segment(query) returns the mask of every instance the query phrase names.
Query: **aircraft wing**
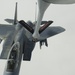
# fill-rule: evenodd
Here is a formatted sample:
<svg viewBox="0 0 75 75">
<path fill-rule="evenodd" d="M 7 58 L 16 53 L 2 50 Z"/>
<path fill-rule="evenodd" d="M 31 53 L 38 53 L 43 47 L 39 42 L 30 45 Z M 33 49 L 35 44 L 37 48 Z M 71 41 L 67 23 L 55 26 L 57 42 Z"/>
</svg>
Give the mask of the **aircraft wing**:
<svg viewBox="0 0 75 75">
<path fill-rule="evenodd" d="M 0 38 L 2 39 L 8 36 L 9 33 L 14 31 L 15 30 L 15 26 L 12 25 L 0 24 Z"/>
<path fill-rule="evenodd" d="M 42 37 L 44 38 L 42 39 L 46 39 L 55 35 L 65 31 L 65 29 L 59 26 L 51 26 L 47 28 L 40 34 L 41 36 Z"/>
</svg>

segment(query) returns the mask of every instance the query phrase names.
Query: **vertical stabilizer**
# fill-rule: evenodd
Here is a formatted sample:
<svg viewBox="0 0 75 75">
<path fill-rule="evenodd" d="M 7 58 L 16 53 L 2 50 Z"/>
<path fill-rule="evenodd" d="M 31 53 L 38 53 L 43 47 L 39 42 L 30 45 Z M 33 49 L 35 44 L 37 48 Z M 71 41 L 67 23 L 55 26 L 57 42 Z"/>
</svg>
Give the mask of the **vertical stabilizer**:
<svg viewBox="0 0 75 75">
<path fill-rule="evenodd" d="M 18 3 L 16 1 L 15 12 L 14 19 L 12 19 L 6 18 L 5 21 L 9 23 L 12 23 L 13 25 L 17 24 L 18 20 L 17 19 L 17 5 Z"/>
<path fill-rule="evenodd" d="M 15 11 L 14 20 L 14 24 L 13 22 L 14 26 L 17 22 L 17 1 L 16 3 Z"/>
</svg>

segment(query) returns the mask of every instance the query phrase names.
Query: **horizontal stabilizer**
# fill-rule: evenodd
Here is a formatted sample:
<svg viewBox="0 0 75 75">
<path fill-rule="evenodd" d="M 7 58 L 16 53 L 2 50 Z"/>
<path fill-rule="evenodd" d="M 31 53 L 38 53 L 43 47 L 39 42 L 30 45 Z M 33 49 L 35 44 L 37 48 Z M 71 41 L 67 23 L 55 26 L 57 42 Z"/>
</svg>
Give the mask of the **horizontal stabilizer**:
<svg viewBox="0 0 75 75">
<path fill-rule="evenodd" d="M 5 19 L 5 21 L 9 23 L 13 23 L 15 21 L 12 19 Z"/>
</svg>

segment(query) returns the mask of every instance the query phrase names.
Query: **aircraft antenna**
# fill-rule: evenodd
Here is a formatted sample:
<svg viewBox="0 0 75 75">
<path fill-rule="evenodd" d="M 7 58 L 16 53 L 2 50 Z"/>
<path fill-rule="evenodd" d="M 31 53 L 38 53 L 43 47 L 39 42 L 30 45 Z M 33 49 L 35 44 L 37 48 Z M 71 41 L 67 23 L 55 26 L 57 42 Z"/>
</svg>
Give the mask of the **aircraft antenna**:
<svg viewBox="0 0 75 75">
<path fill-rule="evenodd" d="M 14 26 L 17 22 L 17 7 L 18 3 L 16 2 L 15 10 L 14 21 Z"/>
<path fill-rule="evenodd" d="M 36 1 L 35 8 L 35 21 L 36 23 L 37 11 L 37 3 Z"/>
</svg>

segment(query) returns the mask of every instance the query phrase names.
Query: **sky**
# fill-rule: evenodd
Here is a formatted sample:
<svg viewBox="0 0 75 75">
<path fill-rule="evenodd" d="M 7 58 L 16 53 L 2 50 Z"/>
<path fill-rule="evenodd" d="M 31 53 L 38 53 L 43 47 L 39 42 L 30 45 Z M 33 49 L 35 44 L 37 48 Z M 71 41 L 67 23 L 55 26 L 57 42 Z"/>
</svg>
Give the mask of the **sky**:
<svg viewBox="0 0 75 75">
<path fill-rule="evenodd" d="M 46 11 L 44 15 L 43 20 L 52 20 L 55 22 L 51 25 L 54 26 L 60 26 L 66 29 L 66 31 L 55 36 L 49 38 L 48 41 L 48 45 L 49 43 L 48 47 L 43 46 L 41 50 L 40 51 L 39 43 L 37 43 L 35 48 L 32 54 L 32 58 L 30 62 L 28 61 L 22 61 L 20 72 L 20 74 L 18 75 L 75 75 L 75 4 L 65 5 L 51 4 Z M 36 6 L 35 4 L 36 0 L 0 0 L 0 24 L 6 24 L 4 23 L 9 24 L 3 20 L 7 18 L 14 18 L 15 2 L 18 2 L 18 20 L 22 20 L 22 19 L 26 21 L 31 20 L 33 23 L 35 20 L 35 6 Z M 6 62 L 5 60 L 0 60 L 0 75 L 3 75 L 4 70 Z M 0 47 L 1 49 L 1 45 Z"/>
</svg>

